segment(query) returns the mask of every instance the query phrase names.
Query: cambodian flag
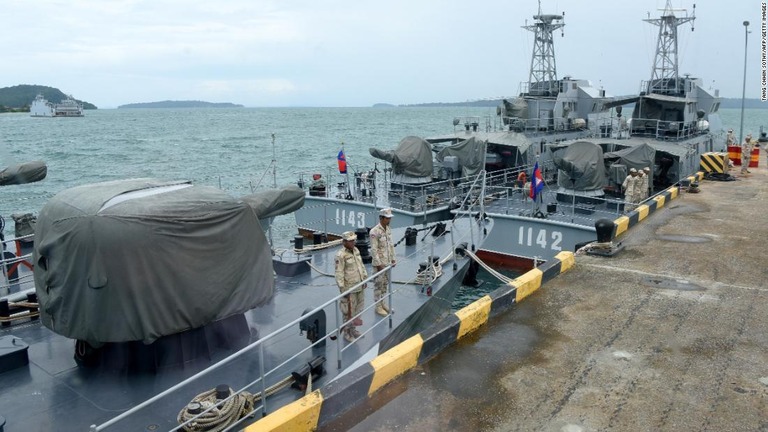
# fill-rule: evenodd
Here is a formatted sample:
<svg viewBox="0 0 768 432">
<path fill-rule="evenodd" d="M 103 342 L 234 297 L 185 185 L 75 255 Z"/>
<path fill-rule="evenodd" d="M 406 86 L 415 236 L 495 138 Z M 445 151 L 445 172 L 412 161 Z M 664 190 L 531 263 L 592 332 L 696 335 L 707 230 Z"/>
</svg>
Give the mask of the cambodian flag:
<svg viewBox="0 0 768 432">
<path fill-rule="evenodd" d="M 542 192 L 544 187 L 544 183 L 542 175 L 540 170 L 538 166 L 538 162 L 536 162 L 534 168 L 531 181 L 530 192 L 529 197 L 535 200 L 538 195 Z"/>
<path fill-rule="evenodd" d="M 338 154 L 337 159 L 339 171 L 342 174 L 346 174 L 347 172 L 346 160 L 345 155 L 343 151 L 343 149 L 341 149 Z"/>
</svg>

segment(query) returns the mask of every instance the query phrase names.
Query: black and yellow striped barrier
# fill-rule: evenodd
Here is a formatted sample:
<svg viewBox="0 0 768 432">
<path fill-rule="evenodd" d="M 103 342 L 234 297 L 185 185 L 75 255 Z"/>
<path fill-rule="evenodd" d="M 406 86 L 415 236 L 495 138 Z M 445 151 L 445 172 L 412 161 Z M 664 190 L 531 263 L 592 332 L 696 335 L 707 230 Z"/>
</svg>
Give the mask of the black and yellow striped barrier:
<svg viewBox="0 0 768 432">
<path fill-rule="evenodd" d="M 612 238 L 613 240 L 624 233 L 630 228 L 646 218 L 657 210 L 662 208 L 666 203 L 678 197 L 679 193 L 679 185 L 673 185 L 662 192 L 650 198 L 625 215 L 614 220 L 615 229 Z M 704 172 L 699 172 L 694 175 L 685 179 L 689 183 L 702 180 L 704 176 Z"/>
<path fill-rule="evenodd" d="M 700 158 L 700 167 L 702 171 L 710 173 L 726 173 L 728 170 L 728 153 L 722 152 L 708 152 L 702 154 Z"/>
<path fill-rule="evenodd" d="M 546 282 L 573 267 L 575 263 L 574 252 L 561 252 L 555 258 L 528 272 L 460 310 L 448 316 L 427 329 L 395 346 L 363 365 L 323 387 L 272 413 L 245 429 L 247 432 L 278 431 L 292 432 L 311 431 L 327 424 L 370 396 L 378 390 L 415 367 L 426 362 L 447 347 L 486 324 L 489 319 L 506 311 L 536 291 Z"/>
</svg>

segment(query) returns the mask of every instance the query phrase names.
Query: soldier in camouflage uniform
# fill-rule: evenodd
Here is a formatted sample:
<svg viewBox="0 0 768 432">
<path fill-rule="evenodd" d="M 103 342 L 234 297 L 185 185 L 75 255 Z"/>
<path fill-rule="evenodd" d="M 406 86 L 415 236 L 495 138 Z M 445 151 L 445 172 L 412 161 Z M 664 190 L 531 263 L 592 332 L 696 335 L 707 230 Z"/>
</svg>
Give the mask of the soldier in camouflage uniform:
<svg viewBox="0 0 768 432">
<path fill-rule="evenodd" d="M 751 158 L 751 154 L 753 149 L 752 138 L 751 134 L 748 134 L 745 138 L 744 142 L 741 145 L 742 154 L 741 163 L 742 161 L 741 170 L 741 174 L 752 173 L 748 169 Z"/>
<path fill-rule="evenodd" d="M 391 230 L 389 226 L 393 215 L 391 209 L 382 209 L 379 215 L 379 223 L 370 232 L 371 251 L 373 260 L 372 263 L 373 267 L 376 272 L 383 270 L 387 266 L 396 264 L 396 260 L 394 248 L 391 236 Z M 389 282 L 389 273 L 383 273 L 374 279 L 374 298 L 377 303 L 376 309 L 376 313 L 381 316 L 386 316 L 391 312 L 386 300 L 382 300 L 387 294 Z"/>
<path fill-rule="evenodd" d="M 354 244 L 357 237 L 354 232 L 348 231 L 342 234 L 343 246 L 337 253 L 335 257 L 335 277 L 337 285 L 342 293 L 357 285 L 368 277 L 367 272 L 362 261 L 359 251 Z M 364 290 L 366 283 L 340 299 L 340 308 L 345 322 L 360 314 L 364 307 Z M 361 325 L 362 321 L 358 318 L 341 329 L 345 338 L 349 343 L 360 337 L 360 333 L 356 330 L 356 325 Z"/>
<path fill-rule="evenodd" d="M 650 167 L 644 167 L 642 171 L 643 172 L 643 176 L 641 180 L 641 202 L 649 197 L 650 177 L 651 173 L 650 171 Z"/>
<path fill-rule="evenodd" d="M 630 174 L 627 176 L 622 184 L 622 188 L 624 192 L 625 208 L 626 211 L 630 211 L 633 207 L 630 203 L 634 203 L 635 195 L 637 172 L 635 168 L 630 168 Z"/>
</svg>

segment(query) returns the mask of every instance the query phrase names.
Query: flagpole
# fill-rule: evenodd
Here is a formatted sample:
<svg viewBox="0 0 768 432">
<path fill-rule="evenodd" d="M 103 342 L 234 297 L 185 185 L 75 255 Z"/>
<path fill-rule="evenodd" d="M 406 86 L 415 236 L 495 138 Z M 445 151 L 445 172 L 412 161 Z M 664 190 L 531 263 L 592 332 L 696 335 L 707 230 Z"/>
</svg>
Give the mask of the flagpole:
<svg viewBox="0 0 768 432">
<path fill-rule="evenodd" d="M 342 140 L 341 145 L 342 149 L 341 150 L 344 156 L 345 164 L 345 172 L 347 187 L 348 194 L 346 199 L 350 199 L 352 195 L 351 194 L 351 185 L 349 181 L 349 166 L 346 159 L 346 154 L 344 151 L 344 143 Z"/>
</svg>

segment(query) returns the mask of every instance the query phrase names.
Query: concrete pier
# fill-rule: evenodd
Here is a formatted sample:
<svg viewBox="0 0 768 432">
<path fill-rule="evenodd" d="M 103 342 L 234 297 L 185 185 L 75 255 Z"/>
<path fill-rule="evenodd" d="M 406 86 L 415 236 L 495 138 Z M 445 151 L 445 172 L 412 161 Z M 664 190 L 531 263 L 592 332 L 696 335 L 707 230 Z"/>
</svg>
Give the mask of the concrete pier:
<svg viewBox="0 0 768 432">
<path fill-rule="evenodd" d="M 737 168 L 730 171 L 739 180 L 730 182 L 702 181 L 697 195 L 686 191 L 621 236 L 626 249 L 613 258 L 577 255 L 574 268 L 548 281 L 508 313 L 491 318 L 488 323 L 372 396 L 369 401 L 321 430 L 383 431 L 388 430 L 469 430 L 478 431 L 717 430 L 740 431 L 768 430 L 768 220 L 768 171 L 762 156 L 760 166 L 742 177 Z"/>
</svg>

